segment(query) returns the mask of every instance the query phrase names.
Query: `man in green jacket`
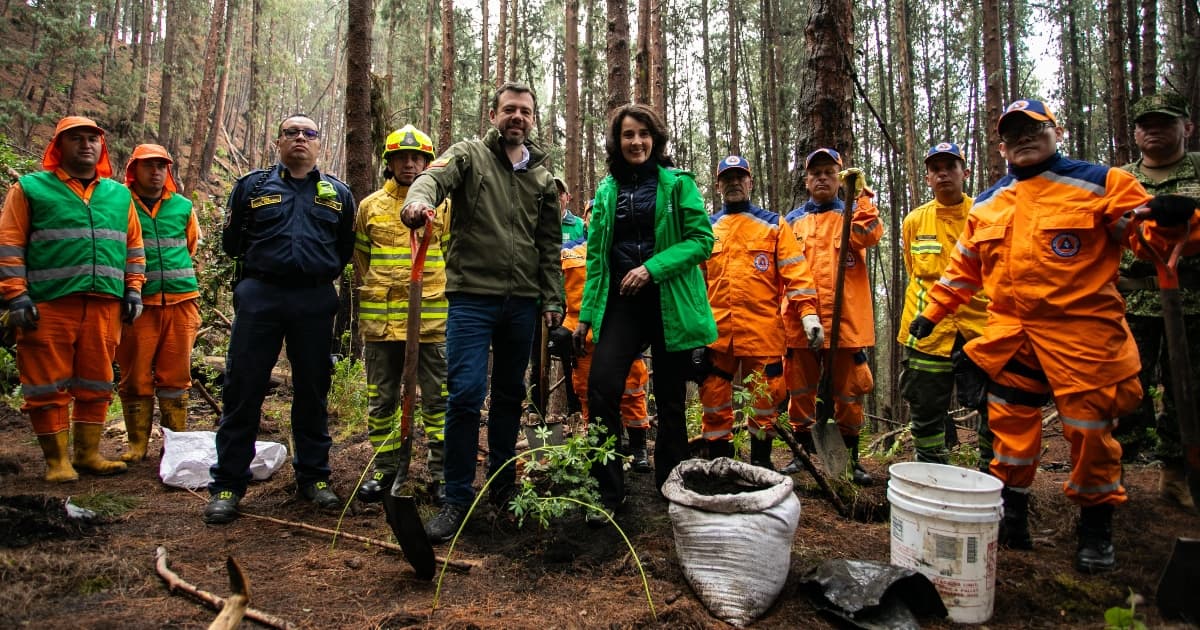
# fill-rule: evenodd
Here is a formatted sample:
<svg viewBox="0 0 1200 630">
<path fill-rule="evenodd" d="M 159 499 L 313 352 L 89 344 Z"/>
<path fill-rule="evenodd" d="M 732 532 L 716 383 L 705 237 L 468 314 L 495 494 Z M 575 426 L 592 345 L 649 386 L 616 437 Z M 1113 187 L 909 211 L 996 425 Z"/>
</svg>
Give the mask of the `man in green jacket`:
<svg viewBox="0 0 1200 630">
<path fill-rule="evenodd" d="M 401 218 L 411 229 L 423 225 L 429 213 L 446 198 L 452 198 L 451 235 L 446 248 L 446 293 L 449 304 L 446 337 L 448 403 L 445 432 L 445 504 L 427 526 L 427 534 L 434 544 L 448 540 L 456 534 L 474 497 L 475 461 L 480 419 L 487 390 L 488 348 L 492 348 L 491 403 L 488 418 L 488 478 L 497 473 L 488 497 L 494 505 L 505 506 L 515 490 L 515 467 L 502 465 L 514 456 L 522 401 L 525 396 L 525 372 L 539 310 L 548 328 L 555 328 L 562 320 L 561 237 L 561 216 L 556 185 L 546 165 L 547 154 L 527 137 L 535 121 L 536 99 L 532 90 L 521 83 L 504 83 L 493 96 L 488 114 L 494 127 L 482 140 L 468 140 L 453 145 L 412 183 Z"/>
</svg>

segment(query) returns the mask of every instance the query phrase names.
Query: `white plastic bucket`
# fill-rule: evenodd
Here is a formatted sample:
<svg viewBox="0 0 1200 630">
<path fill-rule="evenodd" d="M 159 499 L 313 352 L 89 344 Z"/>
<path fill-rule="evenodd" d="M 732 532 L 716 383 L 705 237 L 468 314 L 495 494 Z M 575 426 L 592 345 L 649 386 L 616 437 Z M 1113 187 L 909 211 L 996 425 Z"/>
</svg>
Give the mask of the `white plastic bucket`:
<svg viewBox="0 0 1200 630">
<path fill-rule="evenodd" d="M 890 503 L 891 564 L 918 570 L 934 583 L 953 621 L 961 623 L 983 623 L 991 617 L 993 610 L 998 530 L 1002 514 L 1001 480 L 973 470 L 940 464 L 910 462 L 891 465 L 887 497 Z"/>
</svg>

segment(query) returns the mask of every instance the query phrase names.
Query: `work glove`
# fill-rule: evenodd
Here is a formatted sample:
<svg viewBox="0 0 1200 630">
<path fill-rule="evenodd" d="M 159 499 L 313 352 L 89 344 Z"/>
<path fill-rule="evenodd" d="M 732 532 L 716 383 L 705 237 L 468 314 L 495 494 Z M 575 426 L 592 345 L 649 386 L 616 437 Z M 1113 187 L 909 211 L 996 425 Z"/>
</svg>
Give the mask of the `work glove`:
<svg viewBox="0 0 1200 630">
<path fill-rule="evenodd" d="M 700 347 L 692 350 L 690 359 L 690 372 L 687 378 L 698 385 L 702 384 L 713 371 L 712 352 L 706 347 Z"/>
<path fill-rule="evenodd" d="M 27 330 L 33 330 L 37 329 L 37 322 L 40 316 L 37 308 L 27 293 L 23 293 L 9 302 L 8 309 L 8 326 L 14 329 L 19 328 Z"/>
<path fill-rule="evenodd" d="M 862 195 L 863 191 L 868 188 L 865 173 L 859 168 L 850 168 L 839 172 L 839 178 L 844 185 L 847 184 L 847 180 L 853 176 L 853 183 L 852 198 L 857 198 Z"/>
<path fill-rule="evenodd" d="M 143 313 L 143 303 L 139 291 L 132 289 L 127 289 L 122 302 L 122 321 L 127 324 L 131 324 Z"/>
<path fill-rule="evenodd" d="M 548 353 L 552 356 L 557 357 L 565 362 L 572 358 L 572 349 L 574 341 L 572 332 L 566 328 L 561 326 L 557 326 L 548 332 Z"/>
<path fill-rule="evenodd" d="M 405 206 L 401 211 L 401 220 L 404 225 L 410 229 L 414 230 L 419 228 L 426 224 L 429 210 L 428 207 L 420 203 L 413 203 Z"/>
<path fill-rule="evenodd" d="M 590 323 L 580 322 L 572 334 L 572 342 L 576 356 L 581 357 L 586 355 L 586 342 L 588 334 L 590 330 Z"/>
<path fill-rule="evenodd" d="M 802 316 L 802 325 L 809 343 L 809 348 L 813 350 L 820 349 L 824 343 L 824 331 L 819 316 L 814 314 Z"/>
<path fill-rule="evenodd" d="M 911 323 L 909 329 L 909 334 L 917 339 L 922 339 L 930 335 L 933 331 L 936 325 L 935 323 L 922 315 L 918 315 Z"/>
<path fill-rule="evenodd" d="M 1149 209 L 1148 217 L 1156 221 L 1160 227 L 1176 227 L 1188 223 L 1197 208 L 1197 201 L 1189 196 L 1170 194 L 1155 196 L 1147 205 Z"/>
</svg>

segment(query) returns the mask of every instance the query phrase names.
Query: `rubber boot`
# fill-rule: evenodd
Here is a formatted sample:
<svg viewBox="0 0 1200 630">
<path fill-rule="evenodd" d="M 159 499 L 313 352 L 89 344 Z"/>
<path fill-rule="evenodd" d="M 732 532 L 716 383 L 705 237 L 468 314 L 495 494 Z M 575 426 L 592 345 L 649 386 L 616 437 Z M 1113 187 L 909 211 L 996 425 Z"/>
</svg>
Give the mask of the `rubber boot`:
<svg viewBox="0 0 1200 630">
<path fill-rule="evenodd" d="M 802 431 L 797 430 L 794 433 L 797 442 L 804 451 L 810 455 L 815 454 L 816 450 L 814 438 L 812 432 L 808 430 Z M 799 458 L 794 458 L 783 468 L 778 471 L 782 474 L 787 475 L 797 474 L 804 469 L 803 464 Z"/>
<path fill-rule="evenodd" d="M 707 451 L 708 455 L 707 459 L 712 460 L 721 457 L 733 458 L 734 452 L 732 441 L 720 439 L 718 440 L 707 440 Z"/>
<path fill-rule="evenodd" d="M 772 445 L 772 438 L 768 437 L 751 437 L 750 464 L 773 471 L 775 470 L 771 461 Z"/>
<path fill-rule="evenodd" d="M 632 471 L 639 473 L 649 473 L 653 470 L 649 461 L 647 442 L 647 436 L 648 430 L 644 428 L 627 428 L 629 439 L 629 447 L 632 458 Z"/>
<path fill-rule="evenodd" d="M 45 458 L 47 469 L 44 478 L 46 482 L 61 483 L 76 481 L 80 477 L 71 464 L 68 449 L 68 445 L 70 440 L 69 431 L 64 430 L 57 433 L 37 436 Z"/>
<path fill-rule="evenodd" d="M 163 427 L 175 432 L 187 430 L 188 406 L 189 397 L 186 392 L 178 397 L 172 398 L 158 397 L 158 402 L 160 413 L 160 423 Z"/>
<path fill-rule="evenodd" d="M 1002 491 L 1003 515 L 999 529 L 998 541 L 1001 546 L 1016 550 L 1033 550 L 1033 545 L 1028 525 L 1028 517 L 1029 495 L 1028 491 L 1021 491 L 1014 488 L 1004 487 Z"/>
<path fill-rule="evenodd" d="M 103 458 L 99 452 L 99 446 L 103 425 L 98 423 L 73 422 L 74 435 L 74 467 L 80 471 L 102 476 L 122 473 L 127 470 L 127 464 L 121 461 L 114 461 Z"/>
<path fill-rule="evenodd" d="M 1195 510 L 1195 503 L 1189 488 L 1185 470 L 1182 460 L 1164 458 L 1163 467 L 1160 473 L 1158 489 L 1159 493 L 1163 498 L 1180 506 L 1190 511 Z"/>
<path fill-rule="evenodd" d="M 1096 573 L 1112 570 L 1115 565 L 1115 553 L 1112 541 L 1112 518 L 1114 507 L 1110 504 L 1082 507 L 1078 530 L 1079 543 L 1075 561 L 1076 569 L 1084 573 Z"/>
<path fill-rule="evenodd" d="M 137 462 L 142 460 L 146 455 L 152 421 L 154 398 L 148 397 L 121 396 L 121 400 L 128 441 L 128 449 L 121 455 L 121 459 L 126 462 Z"/>
<path fill-rule="evenodd" d="M 873 479 L 869 473 L 861 466 L 859 459 L 859 450 L 860 438 L 857 434 L 853 436 L 843 436 L 843 441 L 848 450 L 852 466 L 852 480 L 854 484 L 861 486 L 869 486 L 873 484 Z"/>
</svg>

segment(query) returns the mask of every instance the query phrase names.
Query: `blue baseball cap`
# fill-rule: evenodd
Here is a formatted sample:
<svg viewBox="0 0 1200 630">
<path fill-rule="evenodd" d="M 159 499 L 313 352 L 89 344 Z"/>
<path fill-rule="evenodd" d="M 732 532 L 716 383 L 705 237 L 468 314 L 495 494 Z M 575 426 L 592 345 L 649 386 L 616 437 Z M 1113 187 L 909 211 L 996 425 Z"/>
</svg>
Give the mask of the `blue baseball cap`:
<svg viewBox="0 0 1200 630">
<path fill-rule="evenodd" d="M 997 122 L 997 132 L 1001 128 L 1006 118 L 1020 114 L 1036 121 L 1048 121 L 1057 126 L 1058 124 L 1056 119 L 1051 111 L 1042 101 L 1030 99 L 1022 99 L 1013 102 L 1006 109 Z"/>
<path fill-rule="evenodd" d="M 720 161 L 717 173 L 718 178 L 728 170 L 735 169 L 744 171 L 747 175 L 751 174 L 750 166 L 747 160 L 743 157 L 736 155 L 731 155 Z"/>
<path fill-rule="evenodd" d="M 948 155 L 961 160 L 966 161 L 960 148 L 957 144 L 949 142 L 941 142 L 929 149 L 924 159 L 926 163 L 932 158 L 941 155 Z"/>
<path fill-rule="evenodd" d="M 804 163 L 806 171 L 809 168 L 813 160 L 820 155 L 825 155 L 832 159 L 839 167 L 843 166 L 843 162 L 839 152 L 831 148 L 826 148 L 822 147 L 812 152 L 806 156 Z"/>
</svg>

